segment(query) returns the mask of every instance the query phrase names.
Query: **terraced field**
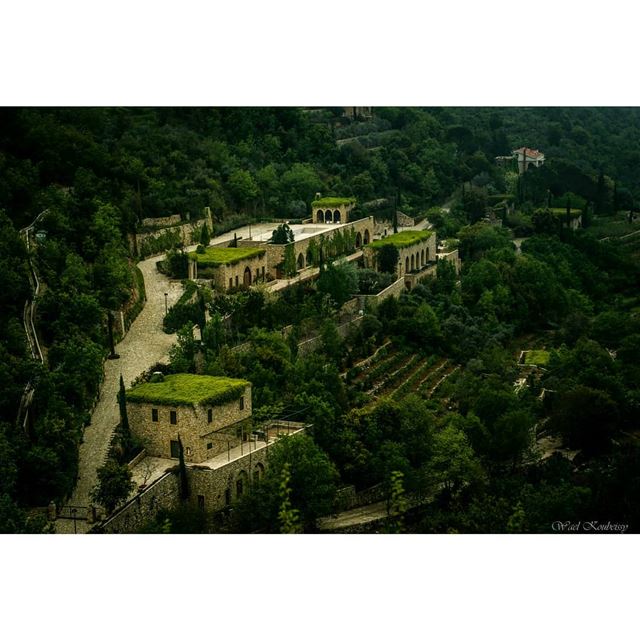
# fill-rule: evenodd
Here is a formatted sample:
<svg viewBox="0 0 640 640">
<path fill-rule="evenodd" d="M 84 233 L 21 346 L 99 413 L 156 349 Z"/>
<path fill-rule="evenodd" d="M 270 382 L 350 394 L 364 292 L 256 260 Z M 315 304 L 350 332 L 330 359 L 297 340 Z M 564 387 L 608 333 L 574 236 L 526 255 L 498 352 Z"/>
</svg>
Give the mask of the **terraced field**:
<svg viewBox="0 0 640 640">
<path fill-rule="evenodd" d="M 457 372 L 459 367 L 448 360 L 434 354 L 428 356 L 421 354 L 410 354 L 400 351 L 390 351 L 387 347 L 379 350 L 375 355 L 360 363 L 354 367 L 351 380 L 352 386 L 358 390 L 365 393 L 373 400 L 389 397 L 398 400 L 412 393 L 418 393 L 424 397 L 429 398 L 440 388 L 444 381 Z"/>
</svg>

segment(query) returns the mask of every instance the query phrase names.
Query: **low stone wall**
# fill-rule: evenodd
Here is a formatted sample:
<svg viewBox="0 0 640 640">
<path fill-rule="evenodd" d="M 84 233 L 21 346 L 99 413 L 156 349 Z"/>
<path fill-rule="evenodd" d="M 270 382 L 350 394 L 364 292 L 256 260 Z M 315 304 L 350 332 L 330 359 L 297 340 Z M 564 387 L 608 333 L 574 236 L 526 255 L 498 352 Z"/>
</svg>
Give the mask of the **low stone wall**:
<svg viewBox="0 0 640 640">
<path fill-rule="evenodd" d="M 415 225 L 415 219 L 399 211 L 397 213 L 397 220 L 398 226 L 405 227 L 411 227 Z"/>
<path fill-rule="evenodd" d="M 320 335 L 319 335 L 303 341 L 298 344 L 298 353 L 302 355 L 306 355 L 315 351 L 322 347 L 322 340 Z M 344 323 L 337 325 L 337 331 L 341 338 L 345 338 L 351 329 L 355 327 L 358 323 L 362 321 L 362 316 L 357 317 Z"/>
<path fill-rule="evenodd" d="M 140 493 L 118 510 L 104 522 L 95 526 L 92 532 L 105 533 L 134 533 L 147 523 L 153 521 L 159 511 L 176 509 L 180 505 L 179 492 L 179 479 L 176 473 L 168 472 L 150 485 L 147 489 Z"/>
<path fill-rule="evenodd" d="M 378 305 L 382 301 L 391 297 L 399 298 L 402 292 L 406 290 L 404 278 L 398 278 L 397 280 L 377 294 L 373 295 L 361 295 L 357 296 L 360 309 L 373 308 Z"/>
<path fill-rule="evenodd" d="M 177 241 L 184 246 L 187 246 L 198 243 L 192 239 L 198 237 L 204 224 L 208 224 L 210 231 L 212 228 L 212 220 L 210 215 L 203 218 L 193 221 L 166 227 L 152 231 L 144 231 L 130 236 L 130 248 L 132 252 L 137 250 L 140 255 L 142 255 L 146 243 L 152 239 L 157 239 L 164 235 L 172 234 L 177 236 Z M 144 252 L 145 258 L 164 253 L 169 247 L 163 247 L 152 253 Z"/>
<path fill-rule="evenodd" d="M 156 226 L 165 227 L 177 225 L 181 222 L 181 217 L 178 213 L 174 215 L 154 218 L 146 218 L 142 220 L 142 226 Z"/>
</svg>

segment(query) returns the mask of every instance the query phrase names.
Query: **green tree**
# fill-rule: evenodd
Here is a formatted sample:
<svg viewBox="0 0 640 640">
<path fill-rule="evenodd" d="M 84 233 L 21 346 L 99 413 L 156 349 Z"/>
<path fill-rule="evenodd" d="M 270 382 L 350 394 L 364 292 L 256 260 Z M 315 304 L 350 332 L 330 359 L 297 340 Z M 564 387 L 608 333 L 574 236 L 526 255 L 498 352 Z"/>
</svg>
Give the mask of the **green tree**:
<svg viewBox="0 0 640 640">
<path fill-rule="evenodd" d="M 331 299 L 336 307 L 340 307 L 358 291 L 358 276 L 355 268 L 352 263 L 344 262 L 337 263 L 329 263 L 326 268 L 321 272 L 317 282 L 317 288 L 319 292 L 328 295 Z"/>
<path fill-rule="evenodd" d="M 302 533 L 302 526 L 300 522 L 300 511 L 291 506 L 291 490 L 290 483 L 291 479 L 290 466 L 288 462 L 283 465 L 280 474 L 279 494 L 280 500 L 280 506 L 278 514 L 278 518 L 280 525 L 280 532 L 288 534 L 293 533 Z"/>
<path fill-rule="evenodd" d="M 253 177 L 250 172 L 242 169 L 235 169 L 229 177 L 228 186 L 230 191 L 234 199 L 237 203 L 240 209 L 244 210 L 248 204 L 255 200 L 258 195 L 258 187 Z"/>
<path fill-rule="evenodd" d="M 273 244 L 288 244 L 294 241 L 294 235 L 288 224 L 284 223 L 279 225 L 272 233 L 272 237 L 270 242 Z"/>
<path fill-rule="evenodd" d="M 396 273 L 399 256 L 399 252 L 396 246 L 392 244 L 388 244 L 382 246 L 377 252 L 378 267 L 382 272 L 389 273 Z"/>
<path fill-rule="evenodd" d="M 92 500 L 106 508 L 108 513 L 111 513 L 116 507 L 125 502 L 135 485 L 132 481 L 132 477 L 131 472 L 127 465 L 120 465 L 115 460 L 110 460 L 104 465 L 97 470 L 98 482 L 92 491 L 91 496 Z"/>
<path fill-rule="evenodd" d="M 407 509 L 407 501 L 405 495 L 403 482 L 404 474 L 400 471 L 395 471 L 391 472 L 390 483 L 391 489 L 388 504 L 388 512 L 389 518 L 387 522 L 387 533 L 402 533 L 404 530 L 404 515 Z"/>
</svg>

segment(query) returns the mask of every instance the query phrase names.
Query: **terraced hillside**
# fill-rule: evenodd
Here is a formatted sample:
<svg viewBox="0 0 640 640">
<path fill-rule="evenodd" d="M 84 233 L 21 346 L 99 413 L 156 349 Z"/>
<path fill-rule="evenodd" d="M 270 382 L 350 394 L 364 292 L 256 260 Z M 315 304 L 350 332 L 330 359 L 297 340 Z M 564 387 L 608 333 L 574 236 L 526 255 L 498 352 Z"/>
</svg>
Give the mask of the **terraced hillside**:
<svg viewBox="0 0 640 640">
<path fill-rule="evenodd" d="M 352 370 L 351 386 L 356 390 L 364 393 L 374 401 L 387 396 L 398 400 L 411 393 L 417 393 L 427 398 L 434 396 L 445 380 L 458 371 L 459 367 L 447 359 L 437 355 L 411 354 L 396 350 L 388 345 L 378 350 L 375 355 L 356 365 Z"/>
</svg>

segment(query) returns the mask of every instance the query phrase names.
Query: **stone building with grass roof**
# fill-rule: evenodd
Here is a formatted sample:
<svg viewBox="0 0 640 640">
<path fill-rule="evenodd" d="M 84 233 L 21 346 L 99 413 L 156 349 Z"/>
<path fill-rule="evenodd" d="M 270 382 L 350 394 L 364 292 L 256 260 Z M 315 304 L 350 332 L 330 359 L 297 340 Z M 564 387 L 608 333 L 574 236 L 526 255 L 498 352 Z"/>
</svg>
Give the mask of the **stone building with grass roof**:
<svg viewBox="0 0 640 640">
<path fill-rule="evenodd" d="M 247 288 L 254 284 L 265 281 L 268 269 L 266 248 L 262 246 L 246 246 L 232 247 L 219 245 L 206 247 L 199 251 L 189 253 L 189 279 L 210 279 L 215 288 L 221 291 L 226 291 L 239 288 Z"/>
<path fill-rule="evenodd" d="M 328 223 L 338 223 L 343 224 L 349 222 L 349 215 L 356 203 L 356 198 L 332 197 L 325 197 L 323 198 L 318 198 L 312 202 L 312 221 L 317 224 Z"/>
<path fill-rule="evenodd" d="M 135 386 L 126 393 L 128 419 L 132 434 L 139 440 L 149 456 L 178 459 L 179 455 L 178 436 L 184 448 L 184 457 L 187 462 L 202 462 L 239 445 L 249 432 L 252 412 L 251 383 L 245 380 L 224 377 L 189 374 L 153 375 L 150 381 Z"/>
<path fill-rule="evenodd" d="M 379 271 L 378 253 L 383 246 L 392 245 L 398 250 L 398 261 L 396 267 L 396 275 L 400 277 L 419 272 L 429 267 L 436 259 L 437 252 L 436 235 L 432 230 L 406 230 L 374 241 L 363 249 L 365 266 Z"/>
</svg>

